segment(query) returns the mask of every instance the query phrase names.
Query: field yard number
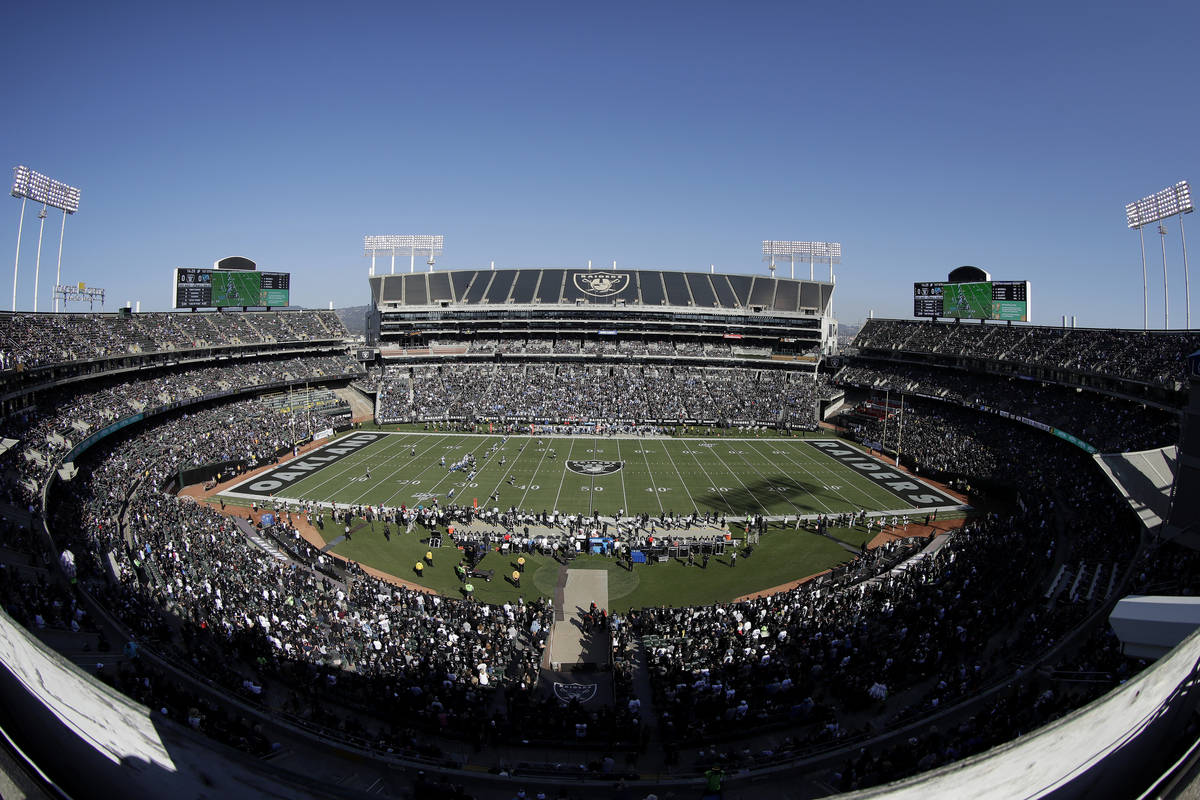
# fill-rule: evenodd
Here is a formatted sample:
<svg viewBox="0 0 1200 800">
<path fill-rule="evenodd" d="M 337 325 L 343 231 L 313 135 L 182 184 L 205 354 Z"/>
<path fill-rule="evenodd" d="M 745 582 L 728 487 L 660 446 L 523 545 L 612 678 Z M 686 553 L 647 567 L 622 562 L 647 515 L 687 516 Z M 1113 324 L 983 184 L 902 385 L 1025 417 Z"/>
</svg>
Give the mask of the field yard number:
<svg viewBox="0 0 1200 800">
<path fill-rule="evenodd" d="M 585 451 L 589 453 L 601 454 L 605 452 L 604 449 L 600 448 L 592 449 L 594 448 L 590 448 Z"/>
<path fill-rule="evenodd" d="M 743 455 L 745 451 L 741 450 L 730 450 L 729 449 L 728 454 L 733 455 Z"/>
<path fill-rule="evenodd" d="M 707 488 L 709 492 L 722 493 L 730 492 L 732 490 L 728 487 L 715 487 L 711 486 Z"/>
<path fill-rule="evenodd" d="M 637 449 L 633 451 L 636 454 L 644 454 L 642 455 L 650 454 L 654 454 L 658 451 L 653 450 Z"/>
<path fill-rule="evenodd" d="M 535 484 L 531 484 L 527 485 L 523 484 L 516 487 L 518 490 L 527 491 L 536 491 L 540 489 L 540 485 Z"/>
<path fill-rule="evenodd" d="M 660 493 L 669 492 L 671 489 L 671 487 L 647 487 L 644 491 L 652 493 L 656 492 Z"/>
<path fill-rule="evenodd" d="M 827 490 L 837 491 L 843 488 L 839 485 L 828 485 L 823 487 Z"/>
<path fill-rule="evenodd" d="M 604 486 L 581 486 L 581 491 L 588 492 L 590 491 L 595 492 L 600 492 L 604 491 Z"/>
<path fill-rule="evenodd" d="M 419 485 L 421 481 L 418 479 L 404 479 L 397 481 L 397 485 L 403 486 L 406 485 Z"/>
</svg>

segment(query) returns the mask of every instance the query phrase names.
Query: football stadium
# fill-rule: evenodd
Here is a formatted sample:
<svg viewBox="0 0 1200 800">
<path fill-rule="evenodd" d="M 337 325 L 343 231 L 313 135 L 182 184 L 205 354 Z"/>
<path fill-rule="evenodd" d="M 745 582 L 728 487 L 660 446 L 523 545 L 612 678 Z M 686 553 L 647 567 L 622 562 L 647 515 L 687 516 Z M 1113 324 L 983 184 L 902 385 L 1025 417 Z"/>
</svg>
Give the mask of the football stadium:
<svg viewBox="0 0 1200 800">
<path fill-rule="evenodd" d="M 163 794 L 181 772 L 161 770 L 162 759 L 201 770 L 223 796 L 259 794 L 503 797 L 519 790 L 600 798 L 621 791 L 689 792 L 719 769 L 727 797 L 819 797 L 848 791 L 953 792 L 974 782 L 973 771 L 1041 765 L 1027 780 L 1085 796 L 1121 762 L 1121 793 L 1158 779 L 1186 754 L 1193 656 L 1173 601 L 1196 588 L 1187 492 L 1189 355 L 1200 348 L 1200 334 L 1053 327 L 956 319 L 871 319 L 839 350 L 829 282 L 758 275 L 631 270 L 447 270 L 368 277 L 367 338 L 356 341 L 333 311 L 189 308 L 218 302 L 204 282 L 254 294 L 289 282 L 227 259 L 207 271 L 177 271 L 177 312 L 4 313 L 6 429 L 4 728 L 36 764 L 52 764 L 47 747 L 89 764 L 134 741 L 140 753 L 87 773 L 48 777 L 66 796 L 90 796 L 94 775 Z M 1123 597 L 1166 603 L 1121 610 Z M 1122 736 L 1097 740 L 1095 718 Z"/>
<path fill-rule="evenodd" d="M 1200 796 L 1200 332 L 1191 322 L 1187 226 L 1194 208 L 1186 173 L 1200 111 L 1187 98 L 1200 10 L 1181 3 L 1158 16 L 1017 4 L 944 7 L 916 4 L 385 5 L 14 5 L 8 12 L 5 151 L 14 172 L 0 243 L 13 258 L 12 299 L 0 308 L 0 798 L 27 800 L 330 798 L 408 800 L 1184 799 Z"/>
</svg>

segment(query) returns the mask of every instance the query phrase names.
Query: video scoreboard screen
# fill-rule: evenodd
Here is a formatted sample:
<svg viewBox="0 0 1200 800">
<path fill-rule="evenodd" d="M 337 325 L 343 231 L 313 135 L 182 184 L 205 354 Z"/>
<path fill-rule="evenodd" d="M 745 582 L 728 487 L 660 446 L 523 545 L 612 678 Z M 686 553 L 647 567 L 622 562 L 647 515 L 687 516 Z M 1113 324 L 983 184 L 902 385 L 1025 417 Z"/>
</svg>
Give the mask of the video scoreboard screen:
<svg viewBox="0 0 1200 800">
<path fill-rule="evenodd" d="M 988 281 L 969 283 L 919 282 L 914 284 L 914 317 L 978 319 L 1027 322 L 1030 318 L 1030 286 L 1028 281 Z"/>
<path fill-rule="evenodd" d="M 286 307 L 290 305 L 290 273 L 223 270 L 204 268 L 176 268 L 175 273 L 174 308 L 237 307 Z"/>
</svg>

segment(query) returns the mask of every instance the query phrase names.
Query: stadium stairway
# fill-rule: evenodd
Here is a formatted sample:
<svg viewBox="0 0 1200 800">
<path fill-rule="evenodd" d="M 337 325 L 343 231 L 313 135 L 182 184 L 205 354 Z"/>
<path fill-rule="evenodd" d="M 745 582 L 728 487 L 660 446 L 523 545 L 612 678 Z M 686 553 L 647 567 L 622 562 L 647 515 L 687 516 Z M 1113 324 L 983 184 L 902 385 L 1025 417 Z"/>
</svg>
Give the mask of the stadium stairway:
<svg viewBox="0 0 1200 800">
<path fill-rule="evenodd" d="M 347 387 L 335 389 L 335 395 L 340 399 L 348 403 L 351 409 L 352 419 L 357 420 L 365 418 L 370 419 L 374 418 L 375 411 L 373 402 L 354 389 Z"/>
<path fill-rule="evenodd" d="M 272 543 L 258 534 L 254 527 L 249 521 L 239 518 L 234 518 L 235 524 L 242 533 L 256 546 L 282 563 L 291 563 L 291 559 L 277 547 Z"/>
</svg>

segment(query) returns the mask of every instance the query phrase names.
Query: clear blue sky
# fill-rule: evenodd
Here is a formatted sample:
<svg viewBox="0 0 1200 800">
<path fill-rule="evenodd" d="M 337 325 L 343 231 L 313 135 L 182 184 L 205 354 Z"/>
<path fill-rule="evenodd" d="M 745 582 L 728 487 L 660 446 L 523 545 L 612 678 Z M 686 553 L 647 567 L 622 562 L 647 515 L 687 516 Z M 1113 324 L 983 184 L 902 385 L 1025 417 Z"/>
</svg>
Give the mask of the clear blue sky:
<svg viewBox="0 0 1200 800">
<path fill-rule="evenodd" d="M 980 264 L 997 278 L 1033 281 L 1035 322 L 1055 324 L 1064 313 L 1089 326 L 1142 327 L 1141 264 L 1136 233 L 1125 229 L 1123 204 L 1185 178 L 1198 182 L 1200 2 L 1159 3 L 1150 12 L 1128 3 L 555 3 L 267 4 L 219 3 L 22 3 L 5 9 L 3 155 L 82 189 L 81 211 L 67 222 L 63 280 L 106 287 L 109 310 L 139 299 L 144 310 L 167 308 L 172 267 L 208 265 L 225 255 L 246 255 L 265 269 L 293 272 L 293 303 L 312 306 L 364 304 L 368 299 L 363 234 L 442 233 L 447 241 L 437 267 L 605 265 L 760 272 L 763 238 L 843 242 L 836 307 L 841 320 L 911 315 L 911 282 L 940 279 L 957 264 Z M 9 308 L 19 201 L 9 197 L 0 230 L 0 308 Z M 31 309 L 37 225 L 33 208 L 25 216 L 18 306 Z M 1173 327 L 1183 324 L 1183 266 L 1176 222 L 1167 240 Z M 1162 325 L 1162 258 L 1156 233 L 1147 236 L 1153 325 Z M 60 219 L 54 211 L 46 224 L 40 308 L 48 308 Z M 1190 216 L 1194 257 L 1200 281 L 1200 215 Z"/>
</svg>

